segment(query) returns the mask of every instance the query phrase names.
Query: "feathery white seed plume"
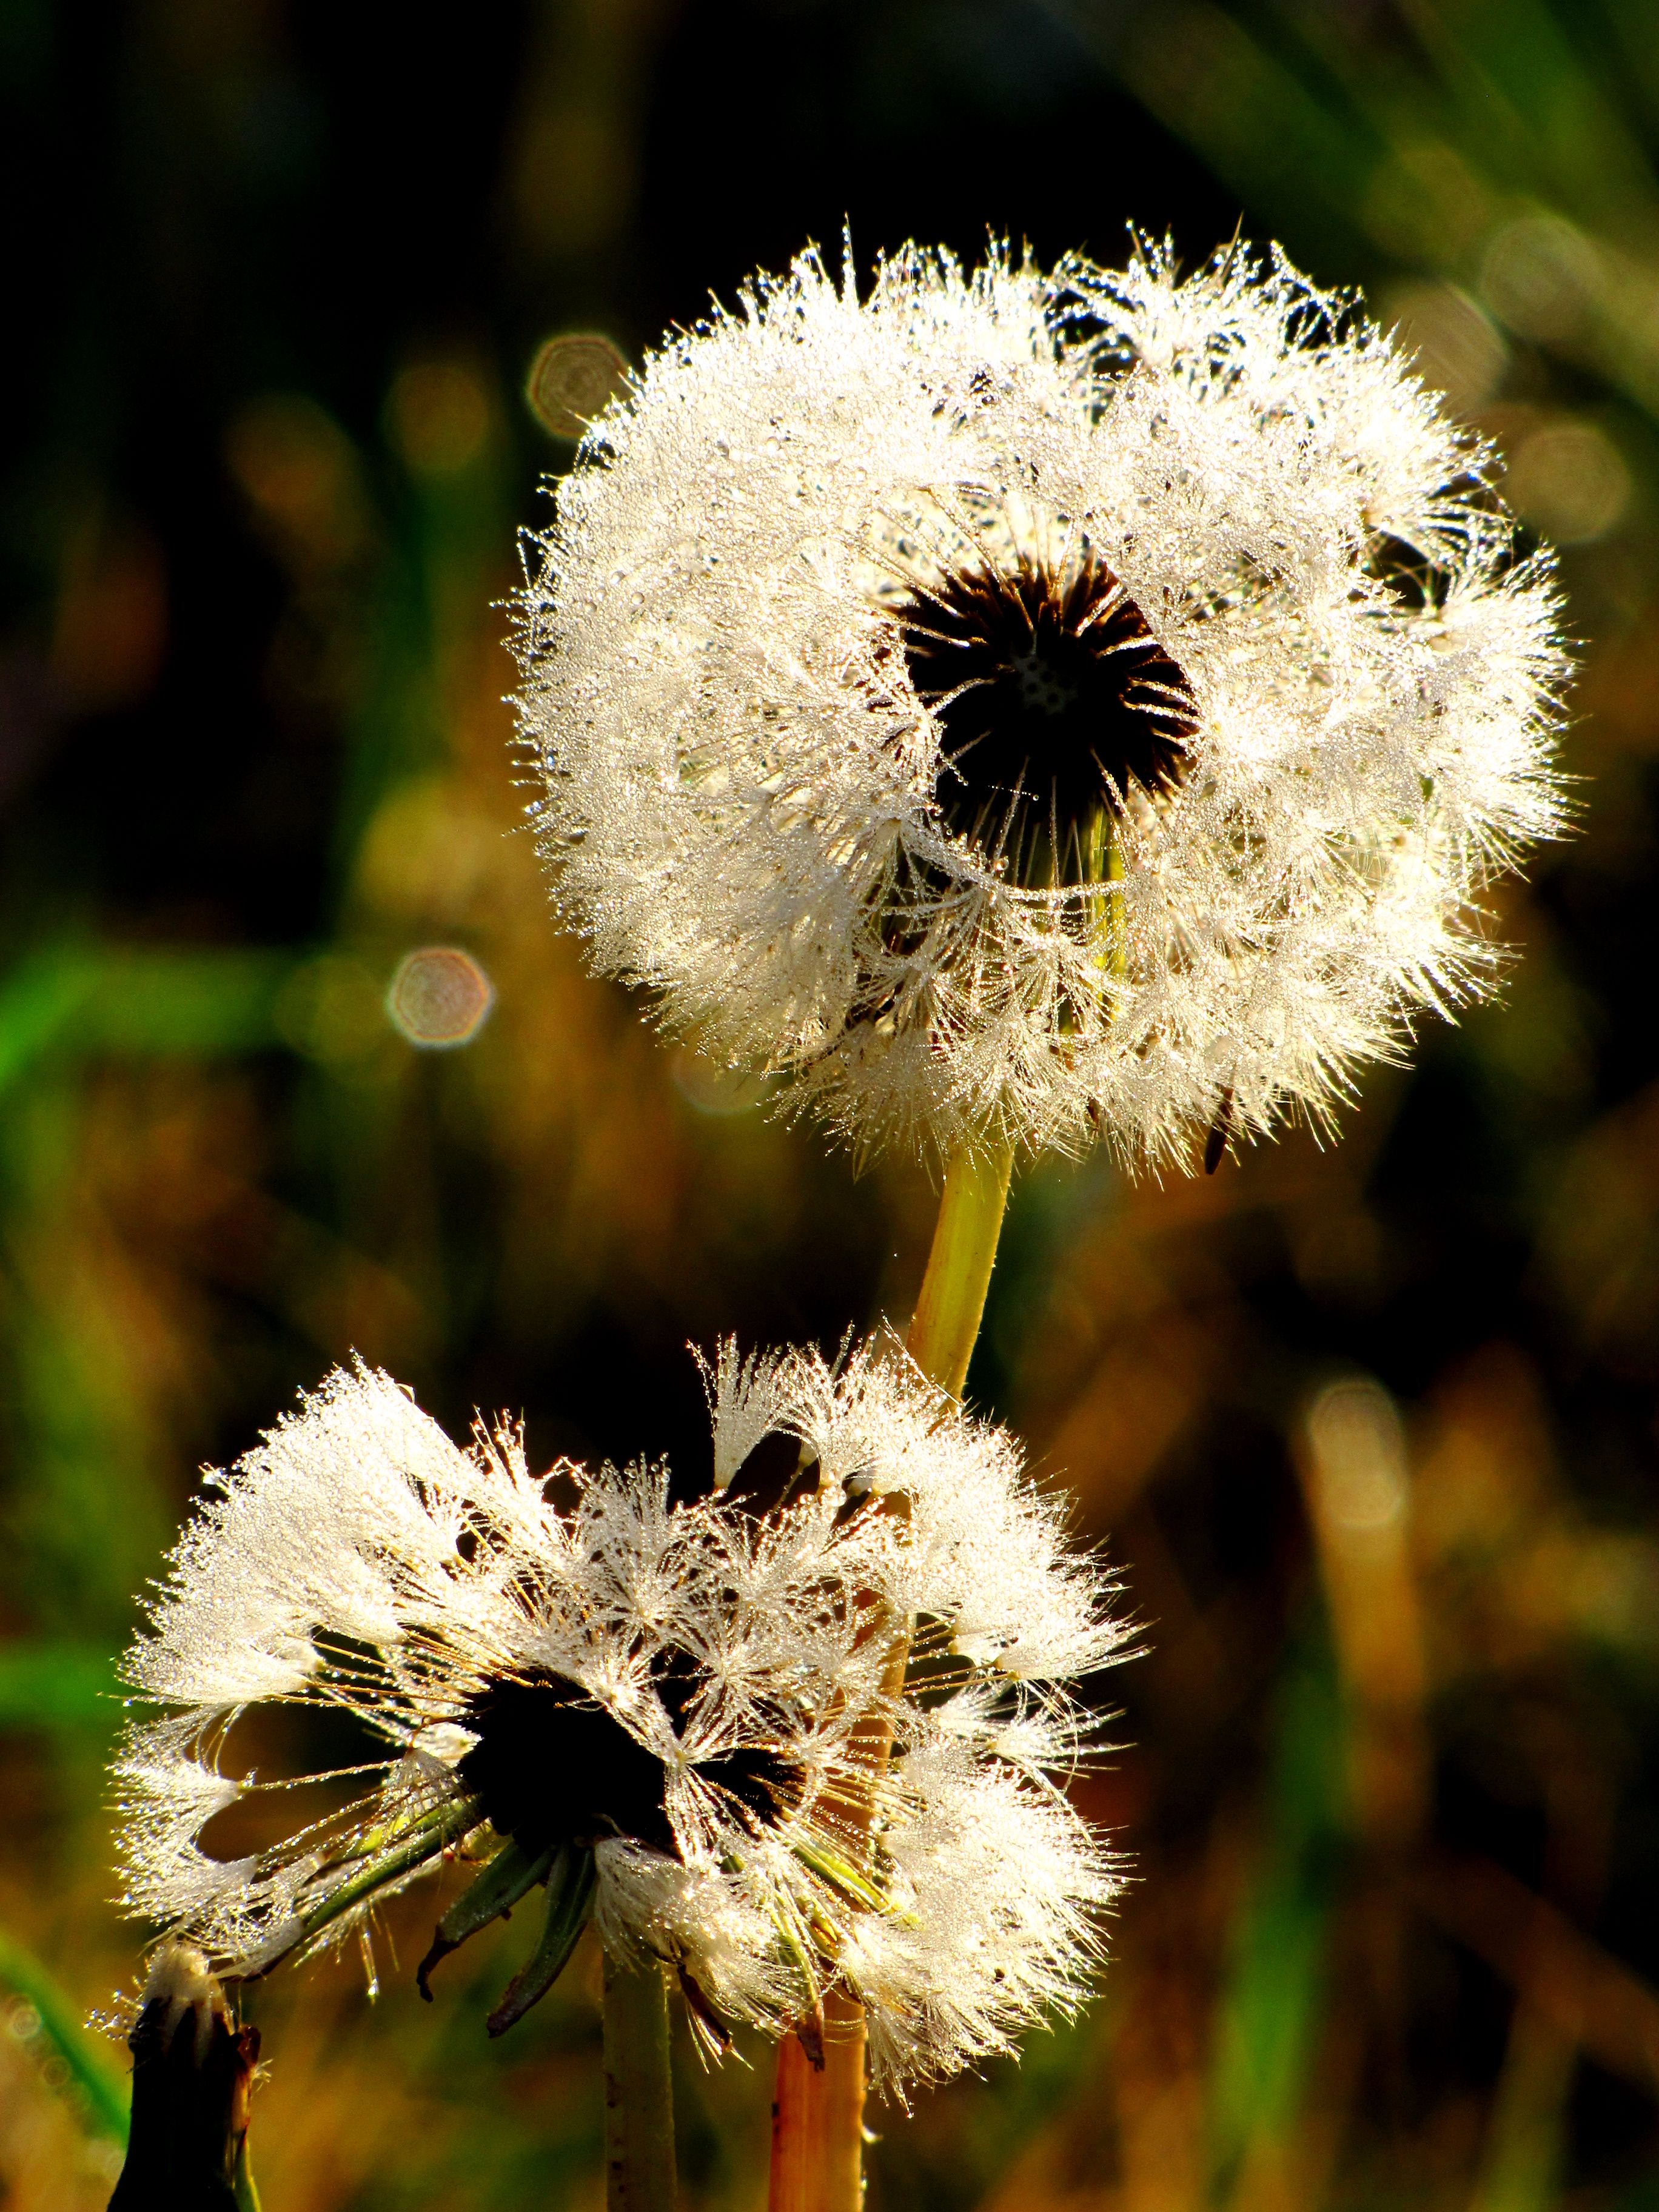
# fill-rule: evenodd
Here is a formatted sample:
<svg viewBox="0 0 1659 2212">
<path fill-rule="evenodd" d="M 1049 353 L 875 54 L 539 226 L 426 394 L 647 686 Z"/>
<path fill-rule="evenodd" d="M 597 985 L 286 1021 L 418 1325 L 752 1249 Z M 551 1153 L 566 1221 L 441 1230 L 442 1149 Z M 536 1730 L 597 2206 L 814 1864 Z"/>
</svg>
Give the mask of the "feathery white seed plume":
<svg viewBox="0 0 1659 2212">
<path fill-rule="evenodd" d="M 744 1358 L 727 1343 L 706 1370 L 720 1486 L 693 1504 L 671 1503 L 665 1467 L 529 1471 L 516 1430 L 481 1431 L 460 1450 L 388 1376 L 362 1366 L 337 1371 L 227 1475 L 184 1535 L 125 1675 L 164 1711 L 131 1727 L 117 1765 L 127 1901 L 238 1978 L 370 1927 L 375 1905 L 453 1849 L 498 1831 L 514 1840 L 479 1877 L 482 1893 L 514 1868 L 582 1863 L 601 1939 L 617 1954 L 676 1967 L 703 2037 L 718 2046 L 726 2021 L 809 2028 L 837 1978 L 866 2002 L 875 2075 L 898 2087 L 1008 2048 L 1023 2025 L 1084 1996 L 1116 1882 L 1111 1858 L 1056 1787 L 1091 1730 L 1073 1686 L 1122 1650 L 1104 1571 L 1066 1541 L 1059 1510 L 1030 1486 L 1006 1432 L 967 1417 L 885 1340 L 859 1345 L 835 1367 L 798 1350 Z M 283 1705 L 350 1716 L 362 1748 L 329 1769 L 247 1773 L 237 1731 Z M 253 1814 L 277 1838 L 227 1858 L 210 1824 Z M 762 1493 L 750 1455 L 769 1435 L 785 1438 L 776 1496 Z M 872 1773 L 870 1742 L 887 1730 L 893 1756 Z M 447 1915 L 428 1966 L 483 1918 L 446 1937 Z M 547 1495 L 556 1476 L 576 1492 L 563 1511 Z M 573 1890 L 571 1941 L 589 1894 Z"/>
<path fill-rule="evenodd" d="M 1326 1120 L 1362 1060 L 1400 1052 L 1415 1012 L 1478 995 L 1495 972 L 1477 903 L 1489 878 L 1561 823 L 1549 751 L 1565 666 L 1546 557 L 1517 562 L 1485 447 L 1451 422 L 1351 295 L 1319 292 L 1282 257 L 1230 249 L 1182 281 L 1167 249 L 1144 244 L 1120 272 L 1071 256 L 1048 275 L 998 250 L 976 272 L 913 245 L 879 266 L 866 299 L 809 254 L 656 353 L 590 430 L 547 531 L 532 538 L 517 623 L 521 732 L 543 778 L 534 815 L 560 908 L 600 969 L 649 987 L 664 1024 L 733 1068 L 771 1071 L 861 1149 L 998 1139 L 1078 1150 L 1102 1135 L 1125 1160 L 1159 1165 L 1296 1110 Z"/>
</svg>

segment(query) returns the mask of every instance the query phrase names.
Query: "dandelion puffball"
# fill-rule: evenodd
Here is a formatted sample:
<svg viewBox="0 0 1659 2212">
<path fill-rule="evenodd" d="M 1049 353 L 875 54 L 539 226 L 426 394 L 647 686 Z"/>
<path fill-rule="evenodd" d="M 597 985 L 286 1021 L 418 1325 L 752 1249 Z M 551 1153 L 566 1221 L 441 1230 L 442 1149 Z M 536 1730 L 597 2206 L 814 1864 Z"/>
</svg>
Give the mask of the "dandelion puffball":
<svg viewBox="0 0 1659 2212">
<path fill-rule="evenodd" d="M 1048 275 L 997 250 L 975 273 L 913 246 L 880 265 L 866 299 L 810 254 L 655 354 L 590 430 L 547 532 L 532 538 L 517 615 L 521 733 L 541 772 L 534 816 L 560 908 L 601 969 L 650 988 L 664 1024 L 732 1068 L 771 1072 L 861 1149 L 998 1141 L 1076 1149 L 1102 1136 L 1128 1162 L 1188 1160 L 1205 1131 L 1262 1130 L 1287 1111 L 1326 1118 L 1363 1059 L 1397 1053 L 1416 1011 L 1474 995 L 1494 972 L 1476 902 L 1492 873 L 1560 824 L 1549 750 L 1564 666 L 1546 560 L 1518 560 L 1485 447 L 1454 425 L 1349 296 L 1319 292 L 1283 259 L 1230 248 L 1183 281 L 1167 251 L 1143 246 L 1121 272 L 1072 256 Z"/>
<path fill-rule="evenodd" d="M 1109 1856 L 1056 1787 L 1089 1727 L 1070 1686 L 1114 1656 L 1124 1640 L 1099 1564 L 1066 1544 L 1057 1510 L 1030 1487 L 1007 1434 L 968 1418 L 884 1340 L 832 1367 L 804 1352 L 741 1360 L 728 1345 L 707 1374 L 714 1437 L 714 1484 L 695 1502 L 671 1502 L 665 1467 L 531 1474 L 515 1431 L 481 1431 L 461 1450 L 382 1373 L 339 1370 L 226 1476 L 185 1534 L 125 1678 L 163 1711 L 131 1726 L 117 1764 L 128 1901 L 237 1979 L 355 1932 L 368 1942 L 376 1905 L 446 1856 L 504 1838 L 441 1921 L 419 1982 L 466 1936 L 544 1885 L 546 1930 L 489 2021 L 499 2033 L 550 1985 L 590 1915 L 613 1954 L 675 1972 L 704 2044 L 720 2049 L 735 2021 L 820 2036 L 824 1992 L 840 1985 L 866 2006 L 874 2075 L 900 2087 L 1009 2047 L 1022 2026 L 1084 1994 L 1116 1881 Z M 300 1708 L 301 1757 L 267 1764 L 276 1708 Z"/>
</svg>

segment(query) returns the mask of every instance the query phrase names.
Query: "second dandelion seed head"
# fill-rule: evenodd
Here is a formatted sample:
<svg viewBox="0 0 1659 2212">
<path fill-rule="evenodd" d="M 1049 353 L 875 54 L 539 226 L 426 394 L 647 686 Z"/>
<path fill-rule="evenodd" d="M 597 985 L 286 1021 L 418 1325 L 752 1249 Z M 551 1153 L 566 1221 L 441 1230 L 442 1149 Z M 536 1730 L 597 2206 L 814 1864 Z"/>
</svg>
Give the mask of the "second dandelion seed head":
<svg viewBox="0 0 1659 2212">
<path fill-rule="evenodd" d="M 590 1913 L 612 1955 L 672 1969 L 708 2048 L 744 2021 L 776 2032 L 820 2019 L 822 1994 L 840 1984 L 865 2002 L 877 2074 L 900 2085 L 1007 2047 L 1027 2021 L 1083 1996 L 1116 1878 L 1109 1855 L 1053 1786 L 1089 1730 L 1071 1687 L 1123 1643 L 1099 1565 L 1064 1541 L 1058 1512 L 1026 1484 L 1012 1441 L 933 1391 L 891 1345 L 868 1344 L 834 1367 L 805 1352 L 743 1360 L 727 1346 L 708 1371 L 717 1486 L 693 1503 L 671 1503 L 665 1468 L 561 1471 L 574 1502 L 554 1503 L 509 1430 L 459 1449 L 383 1375 L 340 1371 L 225 1479 L 186 1535 L 127 1679 L 164 1710 L 131 1729 L 118 1767 L 131 1903 L 198 1944 L 227 1978 L 247 1978 L 355 1932 L 367 1942 L 383 1902 L 450 1851 L 495 1846 L 444 1916 L 418 1976 L 538 1886 L 546 1889 L 546 1932 L 489 2022 L 509 2027 L 558 1973 Z M 351 1718 L 371 1739 L 363 1756 L 332 1766 L 241 1774 L 231 1730 L 283 1704 Z M 214 1821 L 240 1808 L 276 1821 L 276 1838 L 234 1856 L 215 1845 Z M 781 1441 L 783 1478 L 757 1480 Z"/>
</svg>

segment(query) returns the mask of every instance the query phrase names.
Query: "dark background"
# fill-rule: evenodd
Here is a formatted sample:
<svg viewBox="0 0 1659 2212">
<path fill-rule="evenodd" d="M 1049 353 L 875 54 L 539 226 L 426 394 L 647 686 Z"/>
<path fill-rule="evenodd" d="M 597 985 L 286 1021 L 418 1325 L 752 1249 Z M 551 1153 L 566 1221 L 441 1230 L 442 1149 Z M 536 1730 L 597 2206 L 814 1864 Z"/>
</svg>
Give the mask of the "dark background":
<svg viewBox="0 0 1659 2212">
<path fill-rule="evenodd" d="M 1642 2207 L 1659 2193 L 1659 1054 L 1654 1023 L 1659 14 L 1646 0 L 1316 0 L 689 5 L 637 0 L 433 10 L 174 0 L 119 8 L 13 0 L 0 13 L 0 201 L 7 250 L 0 518 L 0 2204 L 101 2204 L 118 2154 L 123 2053 L 76 2022 L 132 1976 L 143 1935 L 115 1915 L 103 1770 L 113 1662 L 204 1461 L 222 1463 L 354 1346 L 459 1430 L 476 1407 L 524 1409 L 538 1455 L 707 1451 L 688 1340 L 818 1338 L 909 1308 L 932 1223 L 927 1177 L 902 1161 L 857 1178 L 811 1128 L 781 1127 L 650 1036 L 628 995 L 588 978 L 548 916 L 514 780 L 501 605 L 542 476 L 569 463 L 519 396 L 544 337 L 597 329 L 631 356 L 813 239 L 859 268 L 912 236 L 975 257 L 988 234 L 1117 258 L 1133 222 L 1200 258 L 1240 223 L 1331 283 L 1362 283 L 1454 405 L 1498 442 L 1527 526 L 1557 538 L 1584 669 L 1567 745 L 1580 829 L 1493 902 L 1518 957 L 1501 1005 L 1424 1032 L 1413 1071 L 1374 1070 L 1334 1145 L 1295 1131 L 1203 1182 L 1132 1187 L 1098 1161 L 1036 1167 L 1018 1182 L 971 1393 L 1012 1422 L 1121 1564 L 1147 1653 L 1115 1679 L 1121 1754 L 1077 1788 L 1134 1859 L 1112 1971 L 1085 2021 L 878 2123 L 872 2208 L 1447 2205 Z M 591 1960 L 500 2046 L 481 2027 L 523 1935 L 492 1930 L 424 2008 L 406 1970 L 433 1906 L 395 1913 L 373 2008 L 355 1954 L 255 1991 L 271 2071 L 255 2103 L 254 2157 L 270 2209 L 598 2202 L 599 2091 Z M 688 2203 L 747 2208 L 763 2189 L 769 2052 L 706 2076 L 685 2051 L 679 2105 Z M 464 1050 L 415 1049 L 385 1011 L 399 961 L 428 945 L 461 947 L 494 984 L 494 1012 Z"/>
</svg>

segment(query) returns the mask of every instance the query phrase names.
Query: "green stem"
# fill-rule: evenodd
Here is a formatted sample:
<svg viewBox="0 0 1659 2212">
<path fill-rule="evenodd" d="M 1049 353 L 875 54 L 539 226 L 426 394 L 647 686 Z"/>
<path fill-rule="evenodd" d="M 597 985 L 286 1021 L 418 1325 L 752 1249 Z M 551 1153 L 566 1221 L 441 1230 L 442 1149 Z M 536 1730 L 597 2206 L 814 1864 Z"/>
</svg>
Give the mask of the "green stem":
<svg viewBox="0 0 1659 2212">
<path fill-rule="evenodd" d="M 237 2212 L 262 2212 L 260 2197 L 252 2175 L 245 2136 L 237 2150 L 233 2179 L 233 2195 Z"/>
<path fill-rule="evenodd" d="M 983 1312 L 1009 1190 L 1012 1162 L 1012 1147 L 1003 1144 L 981 1152 L 965 1146 L 952 1159 L 947 1170 L 935 1233 L 908 1341 L 912 1358 L 930 1378 L 953 1395 L 961 1395 Z"/>
<path fill-rule="evenodd" d="M 862 2155 L 866 2060 L 863 2016 L 855 2000 L 833 1988 L 822 2002 L 823 2021 L 810 2053 L 802 2036 L 787 2034 L 778 2048 L 769 2212 L 863 2212 Z M 950 1162 L 924 1280 L 908 1338 L 910 1354 L 930 1378 L 956 1395 L 962 1391 L 981 1319 L 1011 1182 L 1012 1148 L 1004 1146 L 979 1152 L 965 1147 Z M 847 1893 L 865 1877 L 837 1863 L 833 1876 L 823 1865 L 817 1869 Z M 908 1637 L 899 1639 L 891 1656 L 893 1695 L 902 1688 Z M 877 1771 L 885 1761 L 888 1731 L 884 1729 L 872 1764 Z M 871 1884 L 870 1900 L 884 1908 L 887 1902 Z"/>
<path fill-rule="evenodd" d="M 676 2174 L 666 1983 L 664 1972 L 653 1963 L 635 1970 L 606 1952 L 605 1958 L 603 2028 L 608 2212 L 676 2212 Z"/>
</svg>

